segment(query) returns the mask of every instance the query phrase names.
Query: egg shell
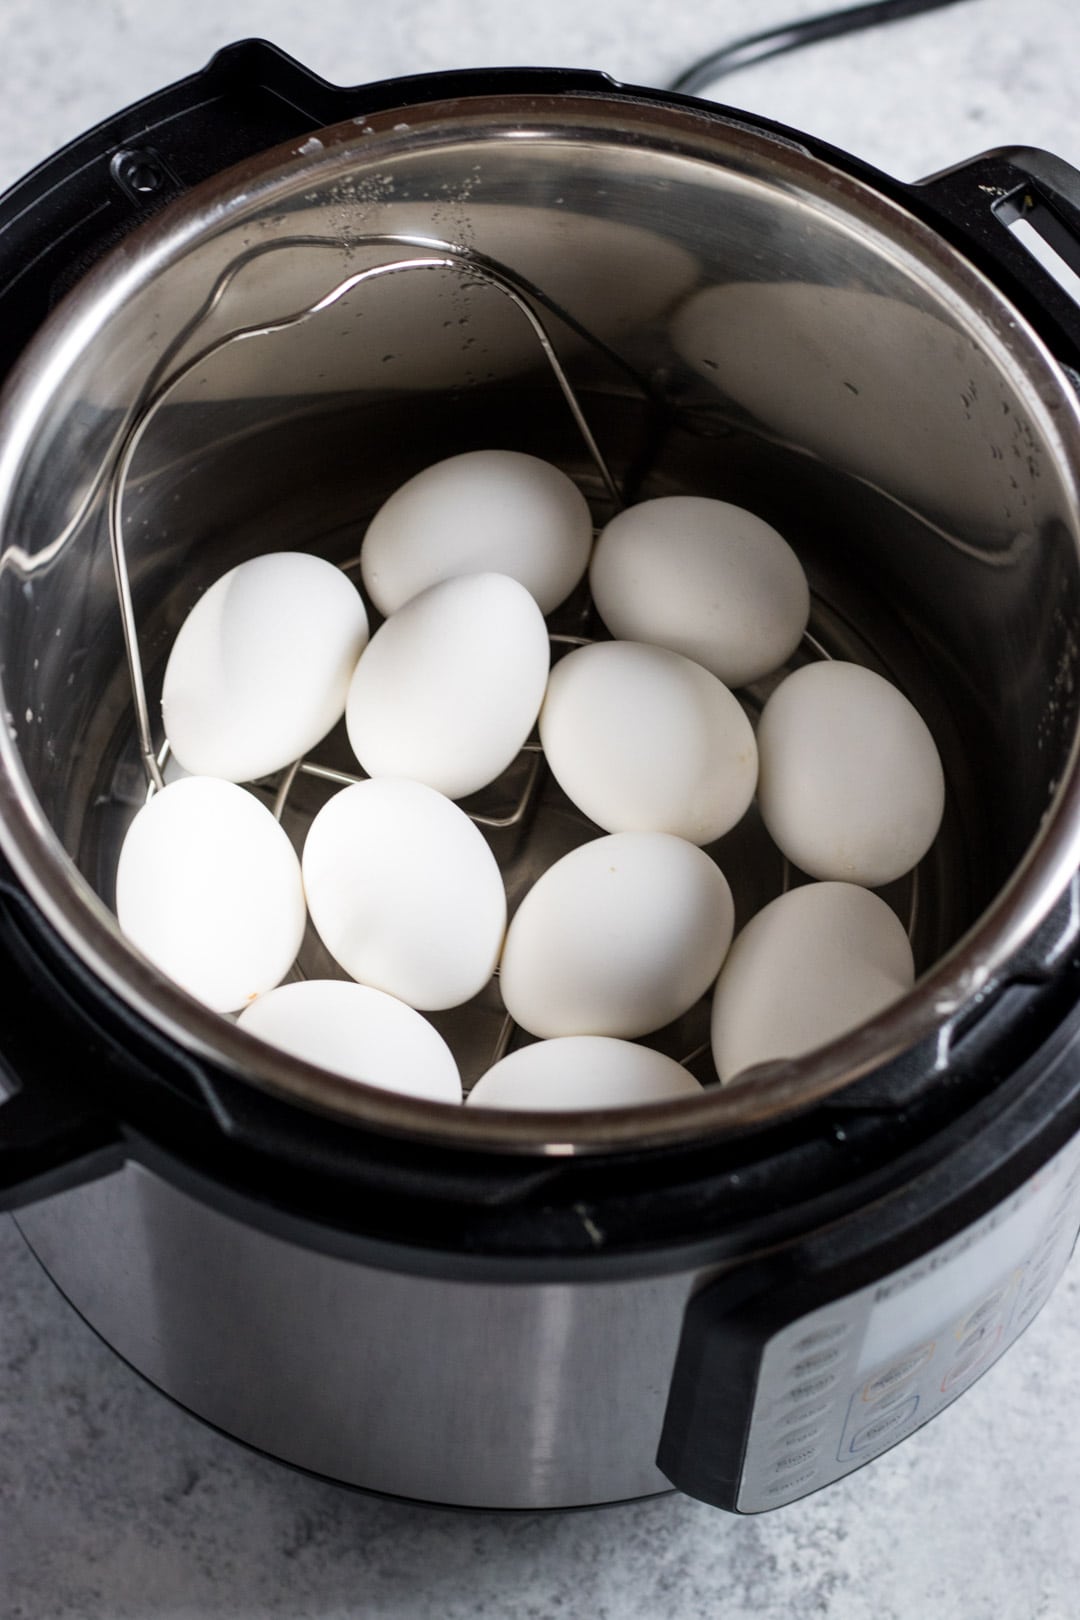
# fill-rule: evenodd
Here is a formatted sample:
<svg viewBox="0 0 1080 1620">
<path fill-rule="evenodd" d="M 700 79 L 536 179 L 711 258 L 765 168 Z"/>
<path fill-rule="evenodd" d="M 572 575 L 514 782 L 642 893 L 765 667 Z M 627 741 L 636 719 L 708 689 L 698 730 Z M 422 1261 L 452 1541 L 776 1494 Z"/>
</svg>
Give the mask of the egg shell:
<svg viewBox="0 0 1080 1620">
<path fill-rule="evenodd" d="M 177 780 L 155 793 L 134 818 L 121 847 L 116 880 L 116 910 L 121 929 L 139 951 L 191 995 L 218 1012 L 234 1011 L 278 984 L 291 967 L 302 941 L 306 918 L 300 866 L 289 839 L 268 809 L 246 789 L 220 779 L 192 776 Z"/>
<path fill-rule="evenodd" d="M 810 876 L 878 887 L 909 872 L 930 848 L 942 818 L 945 788 L 942 764 L 929 729 L 909 700 L 881 675 L 856 664 L 826 660 L 797 670 L 778 686 L 764 707 L 758 727 L 760 809 L 766 828 L 787 859 Z"/>
<path fill-rule="evenodd" d="M 726 502 L 699 496 L 666 496 L 642 502 L 616 515 L 603 530 L 590 563 L 590 584 L 597 611 L 614 637 L 664 646 L 697 661 L 730 687 L 740 687 L 780 668 L 797 647 L 808 620 L 810 598 L 805 574 L 792 548 L 776 530 L 750 512 Z"/>
<path fill-rule="evenodd" d="M 915 980 L 911 948 L 902 924 L 886 902 L 865 888 L 836 881 L 808 884 L 786 892 L 759 911 L 737 935 L 716 983 L 711 1014 L 712 1051 L 718 1074 L 725 1083 L 754 1064 L 800 1056 L 851 1030 L 903 995 Z"/>
<path fill-rule="evenodd" d="M 363 769 L 372 777 L 406 777 L 420 781 L 456 800 L 485 786 L 509 766 L 527 739 L 541 706 L 550 665 L 550 647 L 542 614 L 526 588 L 506 575 L 486 573 L 451 578 L 422 591 L 378 629 L 356 667 L 347 698 L 346 723 L 350 743 Z"/>
<path fill-rule="evenodd" d="M 512 576 L 531 592 L 544 614 L 549 613 L 571 593 L 586 571 L 593 535 L 591 515 L 583 494 L 560 469 L 532 455 L 512 450 L 475 450 L 450 457 L 419 472 L 394 492 L 370 521 L 361 550 L 361 576 L 372 600 L 387 617 L 432 583 L 461 574 L 495 572 Z"/>
<path fill-rule="evenodd" d="M 188 771 L 236 782 L 255 780 L 285 767 L 314 747 L 341 718 L 354 667 L 368 639 L 367 613 L 358 591 L 341 570 L 317 556 L 294 551 L 254 557 L 223 574 L 200 598 L 183 623 L 170 652 L 163 681 L 162 710 L 164 728 L 176 760 Z"/>
<path fill-rule="evenodd" d="M 572 1036 L 537 1042 L 507 1055 L 478 1079 L 466 1099 L 469 1105 L 517 1110 L 579 1111 L 642 1105 L 701 1092 L 700 1083 L 680 1064 L 663 1054 L 629 1041 L 590 1036 Z"/>
<path fill-rule="evenodd" d="M 549 768 L 572 802 L 605 831 L 664 831 L 703 846 L 729 831 L 750 807 L 757 779 L 757 751 L 753 730 L 737 699 L 718 679 L 700 665 L 666 649 L 640 643 L 613 641 L 584 646 L 563 657 L 552 671 L 539 720 L 540 736 Z"/>
<path fill-rule="evenodd" d="M 330 1071 L 364 1083 L 406 1095 L 450 1103 L 461 1103 L 462 1089 L 456 1062 L 445 1040 L 422 1015 L 398 999 L 370 986 L 336 980 L 310 980 L 281 986 L 261 996 L 240 1014 L 239 1026 L 260 1039 Z"/>
<path fill-rule="evenodd" d="M 519 1025 L 536 1036 L 595 1035 L 635 1038 L 665 1025 L 689 1009 L 713 982 L 732 938 L 733 910 L 730 889 L 721 871 L 699 847 L 665 833 L 619 833 L 596 839 L 571 851 L 548 869 L 526 894 L 511 923 L 501 958 L 500 989 L 508 1012 Z"/>
<path fill-rule="evenodd" d="M 448 1008 L 468 1000 L 488 982 L 495 969 L 506 925 L 506 897 L 498 867 L 486 840 L 461 809 L 439 793 L 419 782 L 382 778 L 351 785 L 329 799 L 312 821 L 302 855 L 303 878 L 312 922 L 331 955 L 354 979 L 396 996 L 413 1007 L 425 1010 Z"/>
</svg>

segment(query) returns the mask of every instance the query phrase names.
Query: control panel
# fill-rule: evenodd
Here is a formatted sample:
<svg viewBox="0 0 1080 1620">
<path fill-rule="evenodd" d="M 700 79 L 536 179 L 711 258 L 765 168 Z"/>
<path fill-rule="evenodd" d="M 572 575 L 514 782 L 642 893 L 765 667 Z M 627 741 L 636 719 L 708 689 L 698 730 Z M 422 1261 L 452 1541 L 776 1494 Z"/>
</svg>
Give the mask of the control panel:
<svg viewBox="0 0 1080 1620">
<path fill-rule="evenodd" d="M 1073 1140 L 999 1207 L 915 1261 L 864 1288 L 787 1323 L 763 1346 L 735 1502 L 738 1511 L 751 1514 L 783 1505 L 836 1480 L 905 1437 L 957 1397 L 1008 1348 L 1044 1305 L 1070 1257 L 1080 1225 L 1080 1139 Z"/>
</svg>

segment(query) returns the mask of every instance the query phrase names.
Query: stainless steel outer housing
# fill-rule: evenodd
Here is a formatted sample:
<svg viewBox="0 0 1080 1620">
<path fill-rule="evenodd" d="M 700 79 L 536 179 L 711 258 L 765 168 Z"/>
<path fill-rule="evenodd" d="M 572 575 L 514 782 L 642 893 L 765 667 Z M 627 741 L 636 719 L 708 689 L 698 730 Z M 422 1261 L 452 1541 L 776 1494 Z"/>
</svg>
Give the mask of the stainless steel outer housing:
<svg viewBox="0 0 1080 1620">
<path fill-rule="evenodd" d="M 4 396 L 0 429 L 0 673 L 7 724 L 0 732 L 0 838 L 5 856 L 46 919 L 103 984 L 170 1039 L 276 1095 L 417 1139 L 526 1152 L 575 1153 L 695 1141 L 806 1106 L 915 1047 L 937 1040 L 945 1064 L 952 1021 L 1007 982 L 1025 946 L 1060 901 L 1080 859 L 1076 732 L 1080 413 L 1066 374 L 1000 291 L 941 236 L 896 202 L 793 142 L 702 110 L 614 93 L 474 97 L 358 118 L 262 156 L 202 185 L 125 241 L 73 290 L 29 348 Z M 349 1083 L 255 1044 L 167 983 L 125 945 L 105 902 L 116 829 L 98 802 L 130 754 L 130 710 L 98 473 L 158 358 L 239 254 L 250 256 L 200 328 L 198 343 L 314 301 L 344 274 L 393 254 L 365 240 L 386 232 L 458 242 L 503 262 L 553 297 L 618 358 L 605 357 L 556 320 L 552 332 L 611 463 L 646 495 L 693 489 L 743 500 L 785 526 L 806 561 L 830 649 L 875 661 L 904 685 L 934 728 L 949 774 L 949 815 L 921 890 L 916 942 L 925 973 L 910 996 L 831 1048 L 727 1090 L 645 1112 L 523 1117 L 429 1105 Z M 431 271 L 385 278 L 296 331 L 234 345 L 189 378 L 158 417 L 131 472 L 125 538 L 151 691 L 176 628 L 200 589 L 241 557 L 279 546 L 317 546 L 338 561 L 355 552 L 366 515 L 411 470 L 493 432 L 561 462 L 601 499 L 595 476 L 518 313 L 498 294 Z M 646 379 L 668 425 L 660 431 L 630 372 Z"/>
</svg>

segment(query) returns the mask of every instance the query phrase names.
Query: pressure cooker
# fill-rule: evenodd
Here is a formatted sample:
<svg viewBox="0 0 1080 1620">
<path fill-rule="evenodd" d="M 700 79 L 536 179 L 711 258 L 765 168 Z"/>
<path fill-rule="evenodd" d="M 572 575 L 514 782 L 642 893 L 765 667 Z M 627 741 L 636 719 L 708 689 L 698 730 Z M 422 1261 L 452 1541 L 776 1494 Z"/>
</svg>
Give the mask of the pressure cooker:
<svg viewBox="0 0 1080 1620">
<path fill-rule="evenodd" d="M 779 1508 L 849 1473 L 918 1430 L 988 1369 L 1032 1321 L 1067 1264 L 1080 1220 L 1080 316 L 1010 228 L 1024 219 L 1074 263 L 1080 261 L 1080 178 L 1045 152 L 997 150 L 919 184 L 902 184 L 803 134 L 711 104 L 567 70 L 483 70 L 338 89 L 256 40 L 102 124 L 48 161 L 0 200 L 0 934 L 5 992 L 0 1034 L 0 1201 L 69 1302 L 121 1356 L 173 1399 L 238 1440 L 328 1479 L 416 1500 L 491 1508 L 564 1507 L 678 1489 L 742 1514 Z M 942 833 L 914 875 L 885 893 L 908 925 L 921 976 L 905 997 L 825 1048 L 651 1107 L 555 1114 L 455 1108 L 346 1080 L 265 1045 L 184 995 L 124 941 L 111 910 L 117 848 L 145 790 L 164 660 L 190 605 L 229 565 L 270 549 L 307 549 L 346 563 L 380 502 L 419 467 L 474 446 L 528 449 L 568 471 L 604 522 L 613 501 L 692 492 L 744 503 L 791 539 L 811 580 L 814 646 L 885 672 L 912 698 L 934 733 L 949 785 Z M 526 802 L 489 806 L 483 824 L 512 896 L 588 831 L 544 780 Z M 719 851 L 741 918 L 792 879 L 750 819 Z M 501 1013 L 492 991 L 440 1024 L 472 1075 L 490 1061 Z M 310 814 L 309 787 L 290 800 L 294 836 Z"/>
</svg>

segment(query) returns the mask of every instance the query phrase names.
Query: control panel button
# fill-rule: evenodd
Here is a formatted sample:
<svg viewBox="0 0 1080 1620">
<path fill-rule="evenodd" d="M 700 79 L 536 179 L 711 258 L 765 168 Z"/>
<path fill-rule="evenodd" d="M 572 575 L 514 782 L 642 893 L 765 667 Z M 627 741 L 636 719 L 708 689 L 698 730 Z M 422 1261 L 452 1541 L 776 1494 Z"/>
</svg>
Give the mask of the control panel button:
<svg viewBox="0 0 1080 1620">
<path fill-rule="evenodd" d="M 978 1326 L 995 1315 L 1006 1296 L 1007 1290 L 1003 1288 L 999 1288 L 992 1293 L 973 1310 L 965 1320 L 960 1331 L 964 1331 Z"/>
<path fill-rule="evenodd" d="M 911 1394 L 900 1405 L 869 1423 L 855 1433 L 848 1446 L 849 1455 L 856 1455 L 864 1451 L 876 1450 L 897 1437 L 898 1431 L 906 1426 L 915 1415 L 919 1406 L 919 1394 Z"/>
<path fill-rule="evenodd" d="M 862 1398 L 864 1402 L 878 1401 L 881 1396 L 912 1379 L 933 1355 L 936 1347 L 936 1341 L 930 1340 L 902 1357 L 868 1381 L 863 1387 Z"/>
<path fill-rule="evenodd" d="M 986 1336 L 957 1357 L 945 1374 L 940 1387 L 943 1392 L 953 1391 L 957 1385 L 972 1378 L 994 1359 L 1001 1343 L 1003 1326 L 999 1323 L 994 1332 Z"/>
<path fill-rule="evenodd" d="M 833 1344 L 850 1332 L 851 1324 L 844 1321 L 823 1324 L 796 1341 L 793 1347 L 797 1352 L 807 1351 L 824 1344 Z"/>
</svg>

